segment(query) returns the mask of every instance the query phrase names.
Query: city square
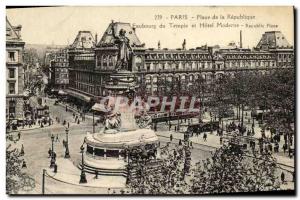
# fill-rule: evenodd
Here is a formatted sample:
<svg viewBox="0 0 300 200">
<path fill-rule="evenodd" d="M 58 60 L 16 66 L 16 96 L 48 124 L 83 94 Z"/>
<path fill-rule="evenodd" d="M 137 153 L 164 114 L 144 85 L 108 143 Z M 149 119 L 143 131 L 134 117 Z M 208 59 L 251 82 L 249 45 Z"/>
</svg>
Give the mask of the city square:
<svg viewBox="0 0 300 200">
<path fill-rule="evenodd" d="M 7 194 L 23 194 L 55 195 L 60 194 L 95 195 L 131 195 L 144 194 L 157 195 L 250 193 L 283 191 L 289 193 L 295 192 L 296 171 L 295 166 L 295 69 L 293 41 L 288 41 L 284 33 L 275 27 L 270 31 L 263 31 L 256 46 L 250 49 L 243 46 L 246 39 L 239 29 L 239 43 L 231 42 L 226 46 L 211 46 L 206 44 L 198 47 L 187 48 L 187 40 L 183 38 L 181 47 L 172 49 L 162 48 L 163 41 L 158 40 L 156 48 L 149 48 L 138 38 L 138 30 L 128 22 L 110 21 L 100 37 L 88 30 L 78 30 L 72 43 L 64 46 L 54 45 L 45 46 L 29 45 L 21 38 L 22 26 L 13 25 L 6 16 L 7 81 L 6 112 L 6 176 Z"/>
</svg>

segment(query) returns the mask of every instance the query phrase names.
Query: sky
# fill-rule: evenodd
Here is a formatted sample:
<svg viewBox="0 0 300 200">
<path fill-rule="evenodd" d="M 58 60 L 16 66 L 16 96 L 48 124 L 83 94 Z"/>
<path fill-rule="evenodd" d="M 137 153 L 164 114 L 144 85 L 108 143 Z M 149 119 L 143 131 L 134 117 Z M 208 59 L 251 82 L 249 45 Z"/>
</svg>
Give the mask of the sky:
<svg viewBox="0 0 300 200">
<path fill-rule="evenodd" d="M 294 19 L 292 7 L 191 7 L 193 6 L 185 7 L 73 7 L 43 7 L 11 9 L 6 9 L 6 14 L 12 25 L 22 25 L 22 38 L 26 43 L 35 44 L 50 44 L 63 45 L 72 44 L 79 30 L 89 30 L 100 39 L 112 19 L 116 22 L 126 22 L 137 25 L 147 25 L 146 29 L 137 26 L 136 31 L 137 35 L 142 43 L 145 43 L 147 48 L 156 48 L 159 40 L 162 48 L 180 48 L 184 39 L 186 39 L 186 48 L 193 48 L 204 45 L 219 45 L 224 46 L 233 41 L 238 44 L 239 40 L 240 30 L 242 30 L 243 46 L 251 48 L 257 45 L 262 35 L 265 31 L 281 31 L 285 36 L 289 43 L 293 45 L 294 39 Z M 242 16 L 242 19 L 229 19 L 228 16 Z M 160 24 L 165 24 L 165 28 L 159 28 Z M 225 19 L 221 19 L 221 14 Z M 192 27 L 195 23 L 196 27 Z M 212 23 L 214 27 L 210 27 Z M 226 27 L 229 23 L 230 27 Z M 152 26 L 156 26 L 155 30 Z"/>
</svg>

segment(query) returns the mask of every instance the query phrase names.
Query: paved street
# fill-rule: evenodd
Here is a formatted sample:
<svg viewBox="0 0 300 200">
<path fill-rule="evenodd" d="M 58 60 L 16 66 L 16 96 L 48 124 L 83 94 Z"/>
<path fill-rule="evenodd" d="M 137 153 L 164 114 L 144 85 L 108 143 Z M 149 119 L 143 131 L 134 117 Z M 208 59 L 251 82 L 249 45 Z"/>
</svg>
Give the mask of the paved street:
<svg viewBox="0 0 300 200">
<path fill-rule="evenodd" d="M 42 128 L 34 128 L 30 130 L 21 130 L 21 138 L 17 145 L 19 146 L 23 143 L 25 150 L 25 159 L 27 163 L 27 167 L 26 171 L 36 180 L 36 186 L 33 191 L 29 191 L 29 193 L 41 194 L 42 174 L 42 170 L 46 169 L 48 174 L 54 178 L 46 177 L 46 193 L 50 194 L 61 193 L 84 194 L 91 194 L 112 192 L 119 193 L 120 189 L 117 184 L 113 184 L 112 190 L 107 189 L 111 187 L 108 183 L 119 180 L 116 179 L 110 180 L 103 178 L 94 182 L 94 175 L 87 175 L 87 179 L 89 180 L 89 184 L 85 185 L 79 185 L 80 171 L 77 167 L 78 163 L 80 162 L 81 156 L 79 149 L 83 141 L 87 131 L 92 132 L 92 119 L 88 118 L 83 122 L 78 125 L 74 120 L 72 111 L 66 112 L 64 106 L 58 105 L 54 105 L 54 99 L 45 99 L 50 108 L 50 115 L 54 121 L 53 125 Z M 192 157 L 192 163 L 210 157 L 215 148 L 221 147 L 219 138 L 214 131 L 212 134 L 208 133 L 207 141 L 203 141 L 202 135 L 198 136 L 194 136 L 189 139 L 193 142 Z M 173 131 L 175 130 L 168 131 L 168 127 L 165 123 L 158 124 L 158 130 L 157 134 L 162 146 L 171 141 L 169 140 L 170 134 L 174 135 L 171 143 L 178 144 L 179 139 L 183 140 L 183 134 Z M 55 136 L 54 148 L 57 155 L 58 174 L 55 175 L 49 167 L 50 163 L 50 159 L 48 157 L 48 150 L 51 146 L 51 133 Z M 69 146 L 71 157 L 68 162 L 64 157 L 64 149 L 62 143 L 66 136 L 65 132 L 65 128 L 62 124 L 63 119 L 70 123 L 69 134 Z M 278 162 L 293 167 L 293 159 L 291 159 L 281 153 L 278 154 L 274 154 L 278 161 Z M 291 173 L 285 173 L 289 184 L 281 186 L 284 188 L 289 188 L 293 186 L 291 182 L 292 178 Z M 72 178 L 67 182 L 63 182 L 65 174 L 69 174 Z M 55 121 L 56 117 L 60 118 L 60 124 Z M 95 131 L 99 131 L 101 127 L 97 126 Z M 281 171 L 280 169 L 277 175 L 280 175 Z M 101 185 L 99 189 L 96 185 Z M 55 140 L 58 135 L 58 141 Z"/>
<path fill-rule="evenodd" d="M 73 163 L 74 169 L 80 161 L 81 155 L 79 149 L 83 141 L 87 131 L 92 132 L 92 119 L 86 117 L 86 121 L 79 124 L 74 123 L 73 112 L 66 112 L 65 107 L 58 105 L 54 105 L 54 99 L 46 99 L 47 103 L 49 106 L 51 118 L 54 120 L 54 124 L 43 128 L 36 127 L 29 130 L 25 129 L 21 130 L 21 140 L 16 144 L 20 147 L 23 143 L 25 151 L 25 159 L 27 163 L 27 167 L 26 171 L 36 180 L 36 186 L 33 191 L 29 191 L 28 193 L 33 193 L 37 194 L 41 193 L 42 175 L 42 170 L 46 168 L 48 175 L 53 175 L 53 169 L 49 169 L 50 162 L 50 158 L 48 158 L 48 149 L 51 148 L 51 134 L 55 135 L 54 149 L 57 155 L 58 173 L 62 167 L 65 172 L 66 166 L 64 156 L 65 151 L 62 144 L 63 139 L 66 137 L 65 128 L 62 124 L 63 119 L 70 123 L 69 134 L 69 146 L 71 157 L 69 161 Z M 46 193 L 51 194 L 60 193 L 87 194 L 104 193 L 108 192 L 108 187 L 104 187 L 100 188 L 80 186 L 79 184 L 72 184 L 61 182 L 47 176 L 46 181 Z M 213 148 L 205 146 L 197 146 L 195 143 L 195 147 L 192 151 L 192 161 L 197 160 L 205 159 L 209 157 Z M 80 169 L 69 172 L 74 178 L 74 183 L 77 177 L 79 183 Z M 170 140 L 163 135 L 159 137 L 162 146 Z M 56 116 L 60 118 L 60 125 L 55 120 Z M 96 131 L 100 131 L 101 126 L 96 127 Z M 174 139 L 172 143 L 177 144 L 178 140 Z M 88 175 L 89 179 L 93 179 L 93 175 Z M 115 188 L 116 194 L 121 189 Z M 56 136 L 58 136 L 59 141 L 56 141 Z"/>
</svg>

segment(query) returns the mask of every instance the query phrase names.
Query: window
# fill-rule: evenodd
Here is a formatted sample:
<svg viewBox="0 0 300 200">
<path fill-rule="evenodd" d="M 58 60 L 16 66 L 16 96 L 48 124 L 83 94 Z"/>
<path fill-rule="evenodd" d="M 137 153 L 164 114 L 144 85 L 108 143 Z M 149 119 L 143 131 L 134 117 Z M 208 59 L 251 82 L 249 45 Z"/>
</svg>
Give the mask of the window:
<svg viewBox="0 0 300 200">
<path fill-rule="evenodd" d="M 9 69 L 9 78 L 15 78 L 15 69 Z"/>
<path fill-rule="evenodd" d="M 15 61 L 15 52 L 9 52 L 9 57 L 10 61 Z"/>
<path fill-rule="evenodd" d="M 9 94 L 15 94 L 15 83 L 9 83 Z"/>
<path fill-rule="evenodd" d="M 10 100 L 12 101 L 9 101 L 9 115 L 12 117 L 14 117 L 15 113 L 16 102 L 14 100 Z"/>
</svg>

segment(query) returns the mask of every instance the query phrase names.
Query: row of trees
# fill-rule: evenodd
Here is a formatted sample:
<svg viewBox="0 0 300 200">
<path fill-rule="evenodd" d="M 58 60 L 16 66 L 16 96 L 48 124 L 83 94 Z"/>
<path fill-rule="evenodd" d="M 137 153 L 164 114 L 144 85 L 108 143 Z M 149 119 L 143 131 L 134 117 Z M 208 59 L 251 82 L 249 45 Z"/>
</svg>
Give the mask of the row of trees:
<svg viewBox="0 0 300 200">
<path fill-rule="evenodd" d="M 167 145 L 161 149 L 161 160 L 149 159 L 144 159 L 130 158 L 128 165 L 128 180 L 127 182 L 129 187 L 132 188 L 132 192 L 136 194 L 183 194 L 189 192 L 187 181 L 185 178 L 187 172 L 185 168 L 186 158 L 187 153 L 185 148 L 181 145 L 174 149 Z"/>
<path fill-rule="evenodd" d="M 295 89 L 294 91 L 295 81 L 295 73 L 293 69 L 276 69 L 278 70 L 268 71 L 264 74 L 263 74 L 258 71 L 239 71 L 234 73 L 234 77 L 227 73 L 217 76 L 215 76 L 208 82 L 201 76 L 191 82 L 187 81 L 183 82 L 176 78 L 171 81 L 163 79 L 158 79 L 156 84 L 158 89 L 157 94 L 164 96 L 196 96 L 201 102 L 200 110 L 201 112 L 203 107 L 210 107 L 210 110 L 218 116 L 220 121 L 222 117 L 222 113 L 226 112 L 230 106 L 234 106 L 238 109 L 237 119 L 243 124 L 244 118 L 243 114 L 246 107 L 254 112 L 260 108 L 264 112 L 268 111 L 268 119 L 273 119 L 267 122 L 268 126 L 276 127 L 287 130 L 289 124 L 294 121 Z M 137 95 L 147 96 L 146 87 L 147 89 L 146 83 L 142 83 Z"/>
<path fill-rule="evenodd" d="M 129 173 L 135 173 L 135 176 L 131 175 L 128 184 L 134 194 L 209 194 L 241 192 L 271 191 L 279 189 L 280 185 L 279 179 L 276 175 L 276 169 L 277 165 L 276 160 L 268 153 L 258 155 L 254 158 L 247 157 L 239 145 L 231 143 L 222 147 L 214 152 L 211 158 L 198 162 L 195 166 L 191 168 L 190 172 L 185 170 L 185 164 L 189 154 L 185 151 L 188 147 L 184 145 L 180 145 L 173 147 L 167 146 L 163 148 L 160 162 L 156 162 L 155 168 L 152 160 L 134 160 L 129 163 L 131 167 Z"/>
</svg>

